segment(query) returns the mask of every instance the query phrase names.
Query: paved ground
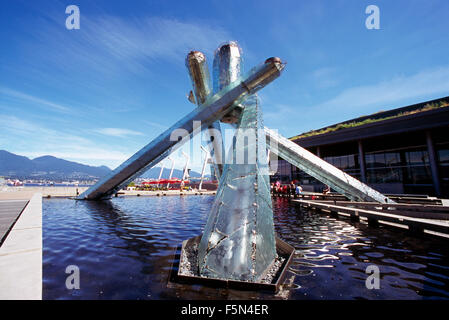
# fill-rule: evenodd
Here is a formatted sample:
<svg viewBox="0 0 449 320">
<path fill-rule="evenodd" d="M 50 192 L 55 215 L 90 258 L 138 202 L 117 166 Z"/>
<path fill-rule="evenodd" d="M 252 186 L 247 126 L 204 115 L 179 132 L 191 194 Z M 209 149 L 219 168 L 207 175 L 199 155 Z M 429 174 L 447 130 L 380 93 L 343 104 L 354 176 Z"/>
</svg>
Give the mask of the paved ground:
<svg viewBox="0 0 449 320">
<path fill-rule="evenodd" d="M 5 199 L 11 200 L 14 199 L 30 199 L 34 193 L 41 193 L 43 198 L 54 197 L 74 197 L 83 192 L 88 188 L 86 187 L 5 187 L 0 189 L 0 200 Z M 166 196 L 175 195 L 179 196 L 181 194 L 179 190 L 172 190 L 166 191 L 162 190 L 158 191 L 149 191 L 127 190 L 125 191 L 120 191 L 118 196 Z M 183 191 L 181 195 L 206 195 L 215 194 L 216 191 L 201 190 L 201 192 L 197 190 L 193 190 L 191 191 Z"/>
<path fill-rule="evenodd" d="M 37 187 L 6 187 L 0 188 L 0 199 L 22 199 L 31 198 L 32 195 L 36 193 L 41 193 L 43 197 L 73 197 L 77 196 L 77 192 L 81 193 L 87 189 L 87 187 Z"/>
<path fill-rule="evenodd" d="M 0 200 L 29 200 L 34 195 L 35 191 L 22 189 L 21 190 L 12 188 L 13 187 L 9 187 L 5 188 L 0 188 Z"/>
<path fill-rule="evenodd" d="M 42 195 L 38 193 L 29 198 L 29 201 L 18 219 L 0 247 L 0 300 L 26 300 L 30 299 L 34 300 L 38 300 L 42 299 Z M 16 201 L 16 205 L 25 202 Z M 14 206 L 16 209 L 21 207 Z M 14 203 L 11 200 L 9 204 Z"/>
<path fill-rule="evenodd" d="M 28 200 L 0 200 L 0 247 L 3 242 L 7 234 L 17 219 L 28 202 Z"/>
</svg>

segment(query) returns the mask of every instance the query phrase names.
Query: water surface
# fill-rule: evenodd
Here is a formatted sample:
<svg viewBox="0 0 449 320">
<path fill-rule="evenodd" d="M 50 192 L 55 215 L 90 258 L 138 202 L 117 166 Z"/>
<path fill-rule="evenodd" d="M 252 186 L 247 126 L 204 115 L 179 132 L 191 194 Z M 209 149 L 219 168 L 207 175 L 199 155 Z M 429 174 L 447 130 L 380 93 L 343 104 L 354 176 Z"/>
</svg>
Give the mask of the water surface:
<svg viewBox="0 0 449 320">
<path fill-rule="evenodd" d="M 44 199 L 43 204 L 43 262 L 44 276 L 43 299 L 379 299 L 449 299 L 449 253 L 447 241 L 435 239 L 414 238 L 401 231 L 385 227 L 373 228 L 361 223 L 356 223 L 310 212 L 293 205 L 286 199 L 273 199 L 275 226 L 278 236 L 296 248 L 295 255 L 281 291 L 276 295 L 264 292 L 247 292 L 168 283 L 168 277 L 176 248 L 184 240 L 202 233 L 214 196 L 189 196 L 181 197 L 170 196 L 166 197 L 138 197 L 116 198 L 108 201 L 96 202 L 65 199 Z M 365 285 L 366 267 L 376 265 L 381 272 L 380 290 L 368 290 Z M 65 272 L 68 265 L 77 265 L 80 271 L 80 290 L 67 290 L 65 283 L 68 276 Z"/>
</svg>

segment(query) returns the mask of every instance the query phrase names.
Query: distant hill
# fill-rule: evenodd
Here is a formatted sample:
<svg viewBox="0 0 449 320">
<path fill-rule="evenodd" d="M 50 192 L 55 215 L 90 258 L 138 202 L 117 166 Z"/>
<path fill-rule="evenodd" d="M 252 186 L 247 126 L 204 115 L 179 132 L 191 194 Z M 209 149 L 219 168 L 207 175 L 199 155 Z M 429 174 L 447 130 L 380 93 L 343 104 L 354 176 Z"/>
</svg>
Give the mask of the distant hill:
<svg viewBox="0 0 449 320">
<path fill-rule="evenodd" d="M 101 178 L 112 171 L 107 166 L 90 166 L 50 156 L 44 156 L 32 159 L 14 154 L 4 150 L 0 150 L 0 176 L 21 179 L 39 179 L 62 180 L 72 179 L 81 180 L 92 180 Z M 161 167 L 153 167 L 142 175 L 143 178 L 152 179 L 158 179 Z M 183 170 L 174 169 L 172 178 L 182 178 Z M 170 168 L 165 168 L 162 175 L 163 180 L 169 178 Z M 200 173 L 194 171 L 190 171 L 190 177 L 201 177 Z M 205 176 L 211 175 L 209 170 Z"/>
<path fill-rule="evenodd" d="M 0 175 L 12 178 L 27 179 L 85 179 L 87 180 L 100 178 L 112 171 L 109 168 L 105 166 L 96 167 L 65 160 L 51 156 L 44 156 L 36 158 L 32 160 L 26 157 L 17 155 L 4 150 L 0 150 Z"/>
</svg>

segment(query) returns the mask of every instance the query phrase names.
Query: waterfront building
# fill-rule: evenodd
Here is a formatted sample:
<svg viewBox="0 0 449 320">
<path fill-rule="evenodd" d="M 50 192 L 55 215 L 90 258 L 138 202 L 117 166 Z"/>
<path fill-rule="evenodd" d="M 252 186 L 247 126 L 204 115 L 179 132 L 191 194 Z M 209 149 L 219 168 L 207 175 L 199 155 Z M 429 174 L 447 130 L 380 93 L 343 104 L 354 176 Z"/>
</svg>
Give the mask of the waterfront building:
<svg viewBox="0 0 449 320">
<path fill-rule="evenodd" d="M 295 136 L 290 139 L 330 163 L 379 191 L 386 194 L 422 194 L 449 198 L 449 97 L 441 98 L 353 119 Z M 324 187 L 319 181 L 301 171 L 284 160 L 279 159 L 277 171 L 271 178 L 272 182 L 277 181 L 288 182 L 296 179 L 306 191 L 314 191 L 321 192 Z"/>
</svg>

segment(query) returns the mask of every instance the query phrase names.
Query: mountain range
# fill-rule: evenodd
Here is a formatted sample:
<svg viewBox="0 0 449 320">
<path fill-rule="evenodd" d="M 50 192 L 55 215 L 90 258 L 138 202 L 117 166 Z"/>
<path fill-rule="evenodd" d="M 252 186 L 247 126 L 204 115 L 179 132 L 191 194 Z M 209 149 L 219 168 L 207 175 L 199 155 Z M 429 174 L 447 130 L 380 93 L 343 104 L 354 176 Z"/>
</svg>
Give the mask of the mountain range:
<svg viewBox="0 0 449 320">
<path fill-rule="evenodd" d="M 11 178 L 26 179 L 97 179 L 107 174 L 112 170 L 105 166 L 96 167 L 65 160 L 51 156 L 44 156 L 33 159 L 30 159 L 24 156 L 17 155 L 4 150 L 0 150 L 0 175 Z"/>
<path fill-rule="evenodd" d="M 90 166 L 54 157 L 49 155 L 31 159 L 24 156 L 17 155 L 4 150 L 0 150 L 0 176 L 17 179 L 35 179 L 64 180 L 92 180 L 101 178 L 111 172 L 111 169 L 106 166 Z M 142 177 L 156 179 L 159 177 L 160 167 L 153 167 L 143 174 Z M 182 178 L 183 171 L 178 169 L 174 169 L 172 177 L 177 178 Z M 170 170 L 166 168 L 163 172 L 162 178 L 168 178 Z M 198 172 L 190 171 L 190 177 L 198 177 L 202 176 Z"/>
</svg>

